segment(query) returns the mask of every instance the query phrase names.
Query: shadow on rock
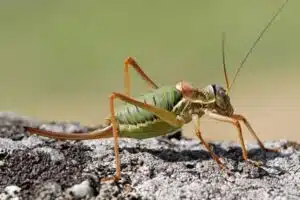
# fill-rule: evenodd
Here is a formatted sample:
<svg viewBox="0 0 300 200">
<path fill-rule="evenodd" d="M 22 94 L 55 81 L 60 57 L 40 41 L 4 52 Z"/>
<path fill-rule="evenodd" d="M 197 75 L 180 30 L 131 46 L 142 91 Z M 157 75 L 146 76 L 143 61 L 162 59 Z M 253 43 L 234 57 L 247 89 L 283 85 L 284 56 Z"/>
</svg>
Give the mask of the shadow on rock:
<svg viewBox="0 0 300 200">
<path fill-rule="evenodd" d="M 75 183 L 79 183 L 88 178 L 83 171 L 86 166 L 92 158 L 87 153 L 92 150 L 86 146 L 78 144 L 62 143 L 61 145 L 53 144 L 39 148 L 20 150 L 15 150 L 5 155 L 2 160 L 3 164 L 0 168 L 0 178 L 1 182 L 0 189 L 2 189 L 7 185 L 17 185 L 22 188 L 23 191 L 27 191 L 27 193 L 22 195 L 28 196 L 26 197 L 33 195 L 35 189 L 40 183 L 49 182 L 57 182 L 63 189 L 70 187 Z"/>
<path fill-rule="evenodd" d="M 143 152 L 152 154 L 152 155 L 161 159 L 168 162 L 194 161 L 195 160 L 207 160 L 211 159 L 210 154 L 205 150 L 183 150 L 179 151 L 171 149 L 165 149 L 159 150 L 139 147 L 135 148 L 130 148 L 126 147 L 119 150 L 125 150 L 129 152 L 134 154 L 139 152 Z M 227 158 L 233 160 L 243 161 L 242 154 L 242 149 L 239 147 L 232 147 L 228 150 L 221 147 L 221 145 L 214 144 L 210 144 L 214 151 L 217 156 Z M 259 159 L 259 161 L 263 161 L 272 160 L 278 157 L 286 157 L 290 155 L 284 155 L 279 152 L 266 152 L 258 148 L 248 150 L 248 155 L 249 159 Z"/>
</svg>

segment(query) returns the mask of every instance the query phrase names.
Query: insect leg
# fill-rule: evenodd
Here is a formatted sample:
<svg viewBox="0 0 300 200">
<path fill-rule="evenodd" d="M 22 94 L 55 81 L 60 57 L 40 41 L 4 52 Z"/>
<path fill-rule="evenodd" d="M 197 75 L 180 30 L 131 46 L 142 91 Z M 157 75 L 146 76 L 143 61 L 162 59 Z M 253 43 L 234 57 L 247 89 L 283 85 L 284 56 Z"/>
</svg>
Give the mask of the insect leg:
<svg viewBox="0 0 300 200">
<path fill-rule="evenodd" d="M 239 139 L 241 144 L 242 150 L 243 159 L 246 160 L 248 160 L 248 154 L 245 145 L 243 137 L 242 132 L 241 126 L 238 120 L 236 119 L 225 116 L 216 113 L 210 112 L 212 111 L 205 110 L 205 114 L 211 118 L 220 121 L 227 122 L 232 124 L 237 128 L 238 132 Z"/>
<path fill-rule="evenodd" d="M 124 80 L 125 94 L 128 96 L 130 96 L 131 85 L 130 83 L 129 70 L 129 66 L 132 66 L 136 71 L 148 84 L 151 88 L 158 88 L 158 87 L 147 75 L 141 68 L 137 63 L 132 57 L 129 57 L 125 59 L 124 64 Z"/>
<path fill-rule="evenodd" d="M 123 94 L 114 92 L 112 95 L 116 98 L 123 101 L 141 108 L 149 112 L 151 112 L 153 113 L 162 120 L 166 122 L 175 127 L 180 127 L 185 123 L 184 120 L 177 118 L 177 115 L 167 110 L 150 105 L 140 101 L 136 100 L 133 98 Z"/>
<path fill-rule="evenodd" d="M 37 128 L 30 127 L 24 126 L 25 131 L 27 131 L 33 134 L 34 134 L 50 138 L 61 140 L 85 140 L 96 139 L 112 137 L 112 127 L 111 125 L 102 129 L 98 129 L 91 132 L 83 133 L 72 133 L 60 132 L 56 132 L 44 130 Z"/>
<path fill-rule="evenodd" d="M 197 136 L 204 145 L 209 152 L 209 153 L 211 156 L 217 163 L 220 168 L 223 169 L 224 167 L 223 163 L 220 161 L 218 156 L 216 155 L 215 154 L 211 149 L 209 145 L 204 139 L 202 136 L 200 129 L 200 119 L 198 115 L 194 115 L 193 117 L 195 124 L 195 131 Z"/>
<path fill-rule="evenodd" d="M 249 130 L 252 135 L 257 141 L 261 149 L 265 151 L 275 152 L 279 152 L 279 149 L 274 149 L 266 148 L 259 138 L 258 137 L 254 130 L 248 121 L 245 117 L 239 114 L 234 114 L 232 117 L 238 120 L 241 120 Z"/>
<path fill-rule="evenodd" d="M 114 176 L 101 179 L 101 181 L 106 181 L 111 180 L 118 181 L 120 178 L 121 173 L 120 162 L 119 150 L 118 139 L 118 126 L 117 121 L 115 116 L 114 105 L 114 100 L 117 99 L 123 101 L 141 108 L 153 113 L 163 120 L 175 127 L 181 127 L 184 123 L 184 121 L 180 119 L 177 119 L 177 116 L 173 113 L 169 111 L 147 104 L 143 102 L 138 101 L 126 95 L 119 93 L 113 92 L 111 96 L 109 98 L 109 105 L 111 117 L 110 118 L 112 126 L 113 131 L 114 143 L 114 152 L 115 156 L 116 172 Z"/>
</svg>

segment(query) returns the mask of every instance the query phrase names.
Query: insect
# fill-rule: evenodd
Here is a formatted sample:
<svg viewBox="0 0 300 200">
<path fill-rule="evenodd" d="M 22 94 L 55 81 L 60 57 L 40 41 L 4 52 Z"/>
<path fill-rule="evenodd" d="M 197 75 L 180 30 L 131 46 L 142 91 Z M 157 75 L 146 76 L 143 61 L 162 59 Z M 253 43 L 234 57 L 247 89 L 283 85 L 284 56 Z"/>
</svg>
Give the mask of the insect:
<svg viewBox="0 0 300 200">
<path fill-rule="evenodd" d="M 144 72 L 134 58 L 128 57 L 124 62 L 124 81 L 125 93 L 113 92 L 109 97 L 109 104 L 110 114 L 105 121 L 106 126 L 105 128 L 86 133 L 71 133 L 53 132 L 31 127 L 24 127 L 26 131 L 51 138 L 69 140 L 84 140 L 114 137 L 114 149 L 116 170 L 114 176 L 102 178 L 101 181 L 105 181 L 109 180 L 118 181 L 121 176 L 120 161 L 118 141 L 118 137 L 136 138 L 141 139 L 159 136 L 179 129 L 185 124 L 193 121 L 195 125 L 195 132 L 200 141 L 206 148 L 211 156 L 222 170 L 225 166 L 211 149 L 209 145 L 204 139 L 200 130 L 200 118 L 205 115 L 215 120 L 230 123 L 237 129 L 239 139 L 242 149 L 242 156 L 244 160 L 248 161 L 248 156 L 244 141 L 240 122 L 244 123 L 252 135 L 257 141 L 261 149 L 265 151 L 273 151 L 277 153 L 278 149 L 272 149 L 266 148 L 257 135 L 247 119 L 243 115 L 234 113 L 233 107 L 230 101 L 229 92 L 240 70 L 256 45 L 271 24 L 287 2 L 286 0 L 279 9 L 260 34 L 242 61 L 235 74 L 233 81 L 229 85 L 225 61 L 225 34 L 223 34 L 222 41 L 222 53 L 224 74 L 226 85 L 226 89 L 217 84 L 212 84 L 200 89 L 194 87 L 186 81 L 181 81 L 173 86 L 166 86 L 160 87 Z M 129 72 L 129 67 L 133 67 L 139 75 L 153 90 L 136 98 L 131 97 L 130 92 L 131 88 Z M 125 104 L 116 110 L 114 104 L 117 99 L 123 101 Z"/>
</svg>

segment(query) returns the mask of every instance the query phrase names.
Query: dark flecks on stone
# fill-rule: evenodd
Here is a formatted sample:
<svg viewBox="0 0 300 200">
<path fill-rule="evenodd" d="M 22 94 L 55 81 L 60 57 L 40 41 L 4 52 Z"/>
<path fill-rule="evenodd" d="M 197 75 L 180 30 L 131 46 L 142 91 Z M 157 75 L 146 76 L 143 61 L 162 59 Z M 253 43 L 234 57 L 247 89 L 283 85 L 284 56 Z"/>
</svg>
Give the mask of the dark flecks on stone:
<svg viewBox="0 0 300 200">
<path fill-rule="evenodd" d="M 113 175 L 115 171 L 115 166 L 112 140 L 100 140 L 73 142 L 69 141 L 53 141 L 41 140 L 39 144 L 31 143 L 21 124 L 31 124 L 31 121 L 14 120 L 10 117 L 4 122 L 0 120 L 0 128 L 5 126 L 0 135 L 0 190 L 0 194 L 6 188 L 13 185 L 21 188 L 19 196 L 25 199 L 57 198 L 66 199 L 66 190 L 76 195 L 74 190 L 85 189 L 83 193 L 101 199 L 107 199 L 113 196 L 117 199 L 179 199 L 183 196 L 187 199 L 241 199 L 254 199 L 260 196 L 269 199 L 281 199 L 300 198 L 300 191 L 299 150 L 296 143 L 279 141 L 272 142 L 273 146 L 281 147 L 281 153 L 266 153 L 254 147 L 247 149 L 251 152 L 251 158 L 260 158 L 262 162 L 261 167 L 249 164 L 241 159 L 241 147 L 233 147 L 233 144 L 224 142 L 218 143 L 213 143 L 215 154 L 222 156 L 222 160 L 232 173 L 223 173 L 201 144 L 196 140 L 189 140 L 183 137 L 170 138 L 168 143 L 160 142 L 156 138 L 145 140 L 123 139 L 119 141 L 121 147 L 120 151 L 121 163 L 121 181 L 117 183 L 100 183 L 99 178 Z M 53 152 L 61 153 L 63 159 L 57 162 L 53 159 Z M 54 123 L 53 126 L 67 127 L 68 124 Z M 90 128 L 72 124 L 76 129 L 83 129 Z M 15 140 L 12 132 L 23 136 Z M 46 147 L 49 151 L 38 151 L 34 149 Z M 47 128 L 51 129 L 51 125 L 47 124 Z M 111 148 L 102 148 L 107 145 Z M 259 156 L 264 153 L 268 156 Z M 163 139 L 168 140 L 168 136 Z M 12 142 L 16 145 L 11 146 Z M 82 187 L 73 187 L 77 185 Z"/>
</svg>

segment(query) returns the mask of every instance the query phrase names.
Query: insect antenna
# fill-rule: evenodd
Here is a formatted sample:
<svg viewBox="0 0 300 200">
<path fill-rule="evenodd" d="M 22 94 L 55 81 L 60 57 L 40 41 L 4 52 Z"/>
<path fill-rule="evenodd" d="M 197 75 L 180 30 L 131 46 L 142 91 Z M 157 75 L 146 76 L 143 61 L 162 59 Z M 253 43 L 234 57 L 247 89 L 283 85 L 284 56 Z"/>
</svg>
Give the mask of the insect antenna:
<svg viewBox="0 0 300 200">
<path fill-rule="evenodd" d="M 222 35 L 222 59 L 224 74 L 225 79 L 226 83 L 227 92 L 229 92 L 229 81 L 227 73 L 226 65 L 225 52 L 225 32 L 223 32 Z"/>
<path fill-rule="evenodd" d="M 249 50 L 240 64 L 239 68 L 238 68 L 232 81 L 230 86 L 229 87 L 228 92 L 232 87 L 241 69 L 251 53 L 264 34 L 267 30 L 272 24 L 276 18 L 281 12 L 288 1 L 289 0 L 285 0 L 283 4 L 281 6 L 277 11 L 275 14 L 264 28 L 260 33 L 256 40 L 254 42 Z"/>
</svg>

